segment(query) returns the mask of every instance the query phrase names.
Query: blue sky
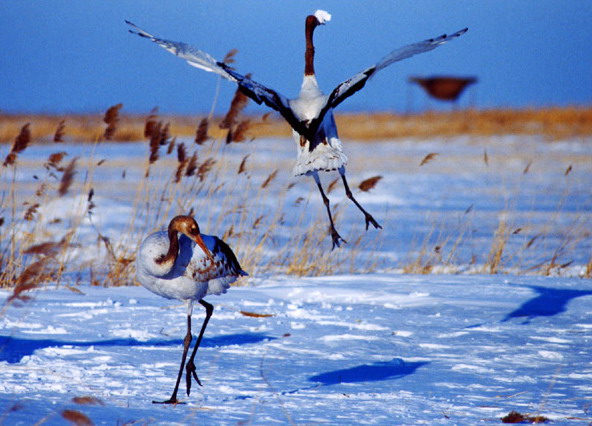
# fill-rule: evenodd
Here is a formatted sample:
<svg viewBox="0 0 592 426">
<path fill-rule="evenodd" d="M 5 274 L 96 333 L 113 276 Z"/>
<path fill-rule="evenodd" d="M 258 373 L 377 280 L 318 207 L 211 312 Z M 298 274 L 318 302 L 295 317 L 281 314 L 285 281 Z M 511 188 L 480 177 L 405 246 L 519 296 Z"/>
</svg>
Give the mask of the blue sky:
<svg viewBox="0 0 592 426">
<path fill-rule="evenodd" d="M 0 110 L 7 112 L 83 113 L 104 111 L 110 105 L 122 102 L 126 112 L 145 113 L 157 105 L 162 113 L 202 114 L 209 111 L 216 91 L 217 76 L 193 68 L 149 42 L 127 32 L 123 19 L 129 19 L 159 37 L 187 42 L 221 59 L 232 48 L 238 48 L 236 67 L 242 73 L 252 72 L 254 79 L 292 98 L 298 93 L 302 77 L 304 45 L 304 17 L 319 8 L 328 10 L 334 18 L 315 33 L 317 58 L 316 69 L 321 87 L 328 92 L 337 84 L 373 63 L 393 48 L 468 26 L 470 31 L 459 39 L 435 50 L 396 64 L 382 71 L 362 90 L 339 107 L 343 111 L 403 111 L 437 106 L 436 101 L 428 101 L 418 88 L 411 88 L 406 81 L 409 76 L 443 74 L 477 76 L 480 83 L 468 91 L 460 104 L 486 108 L 592 104 L 592 56 L 589 43 L 592 38 L 592 1 L 506 0 L 463 1 L 419 0 L 410 1 L 390 0 L 357 1 L 349 0 L 287 1 L 265 0 L 172 1 L 90 0 L 76 2 L 61 0 L 31 1 L 2 1 L 0 5 L 0 79 L 1 85 Z M 236 87 L 223 80 L 217 110 L 224 111 Z M 250 106 L 250 112 L 267 112 L 264 107 Z"/>
</svg>

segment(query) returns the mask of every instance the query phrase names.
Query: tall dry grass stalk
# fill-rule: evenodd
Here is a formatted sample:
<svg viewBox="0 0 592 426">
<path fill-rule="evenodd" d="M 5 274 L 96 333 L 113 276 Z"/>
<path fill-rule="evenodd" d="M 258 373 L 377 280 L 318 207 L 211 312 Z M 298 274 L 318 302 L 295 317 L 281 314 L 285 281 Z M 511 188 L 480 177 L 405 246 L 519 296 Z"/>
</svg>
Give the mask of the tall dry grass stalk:
<svg viewBox="0 0 592 426">
<path fill-rule="evenodd" d="M 493 274 L 500 272 L 502 264 L 503 255 L 511 233 L 504 219 L 501 219 L 493 237 L 493 242 L 488 256 L 488 260 L 485 266 L 488 273 Z"/>
</svg>

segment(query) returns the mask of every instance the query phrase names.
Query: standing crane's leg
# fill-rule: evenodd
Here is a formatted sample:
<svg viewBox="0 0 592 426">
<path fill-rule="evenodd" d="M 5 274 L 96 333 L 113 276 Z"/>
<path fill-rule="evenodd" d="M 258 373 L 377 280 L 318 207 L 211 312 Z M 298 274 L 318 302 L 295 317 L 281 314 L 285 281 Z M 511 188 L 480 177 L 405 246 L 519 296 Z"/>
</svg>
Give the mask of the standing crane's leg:
<svg viewBox="0 0 592 426">
<path fill-rule="evenodd" d="M 177 399 L 177 394 L 180 382 L 183 372 L 185 364 L 188 351 L 190 345 L 192 340 L 191 327 L 191 314 L 188 314 L 187 319 L 187 333 L 184 339 L 184 346 L 182 358 L 180 367 L 174 390 L 170 399 L 162 402 L 158 401 L 153 401 L 153 403 L 158 404 L 177 404 L 181 403 Z"/>
<path fill-rule="evenodd" d="M 338 233 L 335 228 L 330 209 L 330 202 L 328 198 L 324 192 L 317 172 L 316 171 L 312 174 L 321 194 L 324 203 L 327 210 L 328 216 L 330 221 L 332 241 L 333 244 L 332 249 L 335 249 L 335 247 L 340 247 L 341 242 L 347 243 Z"/>
<path fill-rule="evenodd" d="M 191 382 L 192 375 L 201 387 L 202 385 L 196 373 L 196 369 L 194 361 L 197 351 L 199 347 L 209 320 L 213 313 L 214 307 L 203 299 L 198 301 L 206 310 L 206 315 L 201 329 L 194 348 L 192 353 L 186 366 L 186 375 L 187 395 L 190 396 Z"/>
<path fill-rule="evenodd" d="M 382 229 L 382 226 L 376 222 L 376 221 L 358 202 L 354 197 L 348 185 L 345 175 L 345 171 L 343 167 L 339 167 L 339 172 L 342 178 L 344 185 L 347 197 L 363 212 L 365 216 L 365 221 L 366 229 L 367 231 L 370 223 L 377 229 L 379 228 Z"/>
</svg>

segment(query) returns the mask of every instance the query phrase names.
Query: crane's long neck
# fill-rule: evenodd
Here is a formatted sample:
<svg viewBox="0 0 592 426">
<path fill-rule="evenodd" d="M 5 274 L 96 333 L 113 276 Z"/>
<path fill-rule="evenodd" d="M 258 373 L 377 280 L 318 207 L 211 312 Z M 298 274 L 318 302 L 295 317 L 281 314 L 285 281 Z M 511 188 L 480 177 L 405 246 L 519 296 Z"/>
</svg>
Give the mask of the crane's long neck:
<svg viewBox="0 0 592 426">
<path fill-rule="evenodd" d="M 179 252 L 179 245 L 178 232 L 170 226 L 168 232 L 169 244 L 169 248 L 166 254 L 162 257 L 156 260 L 157 264 L 166 265 L 170 264 L 172 267 L 177 259 Z"/>
<path fill-rule="evenodd" d="M 318 24 L 317 18 L 313 16 L 308 16 L 306 20 L 305 33 L 306 42 L 305 59 L 305 68 L 304 72 L 305 76 L 315 76 L 314 63 L 314 56 L 315 52 L 313 40 L 313 34 L 315 29 Z"/>
</svg>

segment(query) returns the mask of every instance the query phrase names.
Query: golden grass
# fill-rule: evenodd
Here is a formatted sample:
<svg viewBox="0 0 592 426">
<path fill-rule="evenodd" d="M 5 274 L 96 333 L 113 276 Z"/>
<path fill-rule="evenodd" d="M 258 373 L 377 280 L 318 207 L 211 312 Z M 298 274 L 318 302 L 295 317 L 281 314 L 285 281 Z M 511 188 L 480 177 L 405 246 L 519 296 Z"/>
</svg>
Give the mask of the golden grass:
<svg viewBox="0 0 592 426">
<path fill-rule="evenodd" d="M 381 245 L 381 234 L 353 239 L 344 249 L 333 251 L 327 249 L 327 219 L 322 205 L 313 216 L 307 209 L 308 199 L 298 198 L 293 207 L 285 204 L 293 184 L 285 185 L 278 193 L 277 170 L 272 169 L 260 182 L 253 179 L 247 155 L 237 164 L 229 164 L 223 154 L 225 143 L 238 140 L 235 133 L 246 132 L 248 138 L 291 135 L 288 127 L 282 121 L 241 117 L 240 102 L 233 105 L 230 123 L 235 132 L 220 128 L 220 119 L 157 116 L 157 109 L 144 116 L 123 115 L 120 104 L 110 108 L 105 115 L 70 116 L 66 117 L 0 115 L 0 133 L 4 141 L 12 144 L 11 157 L 0 170 L 13 182 L 0 200 L 0 287 L 14 288 L 14 299 L 26 299 L 24 293 L 46 282 L 58 282 L 75 267 L 89 272 L 92 285 L 120 285 L 133 283 L 135 254 L 139 244 L 149 231 L 164 226 L 174 214 L 208 211 L 203 229 L 224 229 L 219 233 L 233 247 L 245 269 L 253 276 L 263 273 L 285 273 L 295 275 L 323 275 L 339 272 L 368 272 L 376 270 L 380 261 L 370 255 L 366 267 L 356 264 L 356 255 L 362 251 L 370 251 Z M 550 139 L 592 136 L 592 109 L 563 108 L 557 109 L 510 111 L 463 111 L 402 116 L 390 114 L 358 115 L 342 115 L 337 118 L 343 137 L 361 140 L 368 139 L 500 134 L 540 134 Z M 94 146 L 104 140 L 123 141 L 146 141 L 151 149 L 144 163 L 144 178 L 134 183 L 133 214 L 115 244 L 94 224 L 94 172 L 106 160 L 93 158 Z M 457 248 L 466 240 L 469 227 L 465 225 L 455 235 L 437 226 L 426 236 L 418 253 L 399 268 L 408 273 L 432 273 L 455 264 Z M 30 144 L 54 140 L 55 150 L 43 165 L 47 174 L 37 179 L 35 188 L 28 200 L 17 199 L 17 182 L 15 178 L 19 164 L 18 154 L 26 150 Z M 86 203 L 64 228 L 63 235 L 55 240 L 41 241 L 33 239 L 35 234 L 44 234 L 38 212 L 45 204 L 67 194 L 85 197 Z M 478 273 L 502 273 L 507 271 L 508 259 L 518 257 L 521 253 L 508 253 L 508 242 L 520 232 L 501 218 L 488 246 L 479 248 L 484 253 L 490 252 Z M 574 225 L 548 259 L 526 271 L 548 275 L 570 265 L 559 261 L 565 253 L 575 249 L 581 238 L 588 238 L 583 222 Z M 89 264 L 73 266 L 70 261 L 78 244 L 77 230 L 84 219 L 90 221 L 97 234 L 96 248 L 106 252 L 106 259 L 96 259 Z M 63 161 L 67 153 L 60 149 L 62 141 L 79 141 L 94 144 L 87 157 L 71 159 L 65 166 Z M 287 207 L 300 209 L 289 237 L 275 242 L 284 222 L 284 211 Z M 357 188 L 367 192 L 380 182 L 379 175 L 362 181 Z M 428 153 L 419 166 L 438 161 L 437 153 Z M 176 143 L 176 137 L 196 138 L 200 143 Z M 536 234 L 519 250 L 526 251 L 537 241 Z M 334 219 L 338 219 L 343 206 L 337 203 L 333 206 Z M 584 273 L 588 278 L 592 273 L 592 256 Z M 152 170 L 170 178 L 151 178 Z M 260 200 L 273 200 L 273 208 L 266 207 Z M 490 160 L 486 150 L 482 160 L 488 167 Z M 565 171 L 566 179 L 572 171 L 571 164 Z M 239 123 L 247 123 L 241 131 L 237 130 Z M 531 163 L 527 164 L 523 173 L 527 174 Z M 330 193 L 335 181 L 326 188 Z M 212 205 L 218 206 L 219 211 L 212 211 Z"/>
<path fill-rule="evenodd" d="M 534 109 L 503 109 L 481 110 L 471 109 L 447 112 L 427 112 L 409 115 L 390 113 L 355 114 L 351 113 L 337 114 L 336 119 L 342 138 L 364 141 L 382 139 L 448 137 L 465 135 L 474 136 L 485 136 L 509 134 L 518 135 L 543 135 L 551 140 L 592 136 L 592 107 L 557 107 Z M 0 143 L 12 143 L 26 123 L 30 123 L 31 138 L 36 141 L 57 139 L 84 142 L 92 142 L 104 139 L 122 142 L 144 140 L 148 117 L 155 117 L 154 113 L 143 115 L 125 114 L 125 109 L 115 105 L 116 110 L 104 116 L 100 114 L 72 115 L 67 116 L 0 114 Z M 291 129 L 278 114 L 244 117 L 239 120 L 236 116 L 238 108 L 230 109 L 232 117 L 218 117 L 206 122 L 203 117 L 161 115 L 161 122 L 169 124 L 168 132 L 180 137 L 195 137 L 202 142 L 209 137 L 217 139 L 228 137 L 229 122 L 233 123 L 231 133 L 241 133 L 241 140 L 272 137 L 290 137 Z"/>
</svg>

